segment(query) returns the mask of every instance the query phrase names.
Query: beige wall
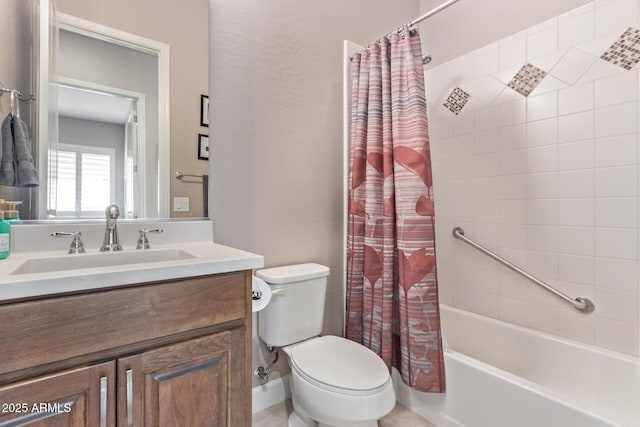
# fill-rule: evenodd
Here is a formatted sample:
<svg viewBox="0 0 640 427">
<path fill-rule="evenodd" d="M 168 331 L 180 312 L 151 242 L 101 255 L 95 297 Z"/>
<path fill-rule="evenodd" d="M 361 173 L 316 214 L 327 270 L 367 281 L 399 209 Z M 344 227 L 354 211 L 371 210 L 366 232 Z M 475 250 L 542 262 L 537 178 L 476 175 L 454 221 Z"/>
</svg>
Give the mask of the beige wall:
<svg viewBox="0 0 640 427">
<path fill-rule="evenodd" d="M 447 9 L 432 17 L 420 25 L 423 51 L 431 53 L 433 57 L 433 61 L 428 67 L 436 66 L 465 53 L 491 43 L 502 38 L 587 3 L 587 0 L 485 0 L 481 1 L 473 0 L 462 0 Z M 446 0 L 420 0 L 420 13 L 423 14 L 443 3 Z"/>
<path fill-rule="evenodd" d="M 211 72 L 213 161 L 211 165 L 212 187 L 211 215 L 214 221 L 214 240 L 264 255 L 267 267 L 304 262 L 317 262 L 331 267 L 325 319 L 325 333 L 341 334 L 343 311 L 342 272 L 343 268 L 342 141 L 342 47 L 344 38 L 365 45 L 416 16 L 418 9 L 418 0 L 390 2 L 381 0 L 324 1 L 304 2 L 294 0 L 244 1 L 211 0 Z M 263 348 L 254 335 L 254 366 L 262 364 Z"/>
<path fill-rule="evenodd" d="M 171 217 L 202 216 L 202 186 L 197 180 L 189 182 L 176 180 L 173 176 L 177 170 L 193 174 L 207 173 L 207 162 L 197 159 L 198 133 L 207 134 L 209 129 L 200 126 L 200 94 L 208 94 L 208 5 L 206 0 L 189 0 L 189 2 L 145 0 L 56 0 L 57 9 L 62 12 L 148 38 L 169 44 L 171 48 L 171 158 L 170 165 L 171 181 L 171 211 L 173 207 L 173 196 L 190 197 L 190 213 L 171 213 Z"/>
</svg>

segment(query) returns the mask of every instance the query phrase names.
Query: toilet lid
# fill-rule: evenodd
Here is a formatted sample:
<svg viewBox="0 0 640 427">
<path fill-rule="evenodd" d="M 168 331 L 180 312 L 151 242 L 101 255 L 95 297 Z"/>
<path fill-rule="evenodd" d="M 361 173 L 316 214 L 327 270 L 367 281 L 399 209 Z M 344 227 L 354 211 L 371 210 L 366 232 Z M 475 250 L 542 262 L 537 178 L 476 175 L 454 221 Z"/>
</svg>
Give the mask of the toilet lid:
<svg viewBox="0 0 640 427">
<path fill-rule="evenodd" d="M 290 359 L 294 367 L 301 373 L 316 381 L 331 387 L 349 390 L 360 391 L 375 389 L 385 384 L 389 379 L 389 372 L 384 362 L 371 350 L 350 340 L 335 336 L 323 336 L 297 345 L 291 350 Z"/>
</svg>

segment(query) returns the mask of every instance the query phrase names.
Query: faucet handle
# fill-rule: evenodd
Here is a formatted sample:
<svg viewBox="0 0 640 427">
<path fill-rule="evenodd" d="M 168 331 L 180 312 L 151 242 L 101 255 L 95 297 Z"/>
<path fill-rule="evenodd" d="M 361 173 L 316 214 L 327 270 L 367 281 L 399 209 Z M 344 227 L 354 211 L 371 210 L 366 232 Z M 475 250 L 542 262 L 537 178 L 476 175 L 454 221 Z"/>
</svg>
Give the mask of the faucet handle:
<svg viewBox="0 0 640 427">
<path fill-rule="evenodd" d="M 73 236 L 73 238 L 69 249 L 68 254 L 76 254 L 85 253 L 83 242 L 81 240 L 81 232 L 77 231 L 71 232 L 53 232 L 49 235 L 54 237 L 63 236 Z"/>
<path fill-rule="evenodd" d="M 147 237 L 147 233 L 161 233 L 165 230 L 161 229 L 140 229 L 139 232 L 139 238 L 138 240 L 136 249 L 150 249 L 149 242 Z"/>
</svg>

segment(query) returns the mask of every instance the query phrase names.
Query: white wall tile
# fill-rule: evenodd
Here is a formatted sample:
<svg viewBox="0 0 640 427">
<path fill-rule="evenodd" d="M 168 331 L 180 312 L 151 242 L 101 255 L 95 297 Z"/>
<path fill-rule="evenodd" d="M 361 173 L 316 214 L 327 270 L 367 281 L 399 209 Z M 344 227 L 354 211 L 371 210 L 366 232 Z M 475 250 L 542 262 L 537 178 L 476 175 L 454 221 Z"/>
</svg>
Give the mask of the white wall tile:
<svg viewBox="0 0 640 427">
<path fill-rule="evenodd" d="M 637 24 L 640 16 L 626 16 L 633 8 L 637 13 L 639 0 L 599 0 L 428 71 L 432 155 L 437 211 L 436 236 L 441 254 L 438 261 L 442 285 L 442 300 L 472 311 L 631 354 L 639 353 L 640 299 L 640 185 L 638 137 L 640 118 L 640 71 L 627 71 L 598 58 L 626 28 L 625 19 Z M 596 304 L 596 312 L 584 316 L 549 293 L 450 237 L 452 226 L 463 226 L 469 236 L 484 243 L 497 253 L 572 296 L 592 298 Z M 506 86 L 526 60 L 550 72 L 527 98 Z M 436 104 L 457 85 L 470 92 L 473 98 L 460 115 L 455 117 Z M 595 38 L 597 5 L 598 31 L 612 30 Z"/>
<path fill-rule="evenodd" d="M 527 146 L 532 147 L 537 147 L 551 145 L 555 145 L 558 141 L 558 118 L 553 118 L 551 119 L 527 123 Z"/>
<path fill-rule="evenodd" d="M 528 225 L 526 229 L 526 243 L 527 241 L 526 249 L 530 251 L 547 252 L 553 252 L 557 251 L 558 245 L 558 227 L 552 226 L 540 226 Z"/>
<path fill-rule="evenodd" d="M 596 167 L 606 167 L 632 165 L 636 165 L 638 161 L 637 158 L 637 134 L 628 134 L 605 138 L 596 139 Z"/>
<path fill-rule="evenodd" d="M 595 229 L 592 227 L 570 227 L 560 226 L 558 232 L 558 250 L 560 254 L 591 256 L 595 255 Z"/>
<path fill-rule="evenodd" d="M 591 2 L 573 11 L 564 14 L 559 17 L 558 42 L 559 49 L 564 49 L 593 38 L 595 33 L 595 19 L 593 2 Z"/>
<path fill-rule="evenodd" d="M 636 356 L 638 355 L 638 341 L 639 337 L 638 330 L 638 325 L 619 321 L 601 317 L 596 317 L 595 340 L 596 345 L 601 346 L 616 351 Z"/>
<path fill-rule="evenodd" d="M 524 224 L 526 220 L 526 205 L 525 200 L 502 200 L 499 202 L 500 210 L 500 215 L 499 222 L 503 224 Z"/>
<path fill-rule="evenodd" d="M 547 93 L 535 96 L 531 96 L 527 98 L 527 121 L 529 122 L 546 119 L 553 118 L 558 115 L 558 91 L 552 91 Z"/>
<path fill-rule="evenodd" d="M 514 324 L 521 325 L 526 325 L 526 314 L 525 305 L 524 301 L 503 296 L 501 296 L 499 301 L 500 319 Z"/>
<path fill-rule="evenodd" d="M 527 224 L 536 225 L 558 225 L 558 200 L 554 199 L 538 199 L 536 200 L 528 200 L 526 204 L 527 208 Z"/>
<path fill-rule="evenodd" d="M 526 159 L 527 155 L 526 150 L 514 150 L 510 151 L 500 152 L 500 175 L 509 175 L 522 174 L 526 173 L 527 160 Z"/>
<path fill-rule="evenodd" d="M 527 183 L 526 194 L 528 199 L 553 198 L 557 198 L 558 194 L 558 176 L 556 172 L 549 173 L 529 174 L 527 176 Z"/>
<path fill-rule="evenodd" d="M 524 65 L 526 58 L 526 34 L 522 32 L 507 38 L 500 41 L 500 70 L 503 70 Z"/>
<path fill-rule="evenodd" d="M 476 191 L 478 200 L 497 200 L 499 197 L 499 177 L 495 176 L 496 177 L 482 177 L 476 178 Z"/>
<path fill-rule="evenodd" d="M 578 198 L 574 199 L 559 199 L 559 225 L 565 226 L 584 227 L 593 227 L 595 224 L 595 199 L 591 198 L 581 199 Z"/>
<path fill-rule="evenodd" d="M 595 341 L 595 316 L 591 315 L 586 315 L 574 309 L 560 309 L 558 321 L 559 323 L 559 335 L 563 337 L 594 345 Z"/>
<path fill-rule="evenodd" d="M 564 171 L 580 169 L 586 169 L 593 168 L 595 163 L 594 158 L 594 140 L 588 140 L 571 143 L 560 144 L 558 148 L 558 169 Z"/>
<path fill-rule="evenodd" d="M 522 174 L 520 175 L 515 175 L 501 176 L 499 181 L 500 193 L 500 199 L 521 199 L 526 193 L 526 175 Z"/>
<path fill-rule="evenodd" d="M 482 131 L 490 129 L 494 129 L 499 127 L 499 106 L 492 106 L 490 107 L 482 108 L 476 111 L 475 123 L 475 127 L 476 131 Z"/>
<path fill-rule="evenodd" d="M 595 81 L 596 95 L 596 108 L 599 108 L 638 100 L 638 71 L 630 71 L 625 73 L 620 74 Z"/>
<path fill-rule="evenodd" d="M 632 292 L 603 288 L 597 288 L 595 292 L 595 299 L 598 303 L 598 310 L 597 315 L 602 317 L 632 323 L 638 323 L 638 301 L 636 297 L 636 293 Z"/>
<path fill-rule="evenodd" d="M 591 110 L 595 107 L 594 82 L 590 81 L 590 82 L 575 85 L 559 91 L 559 114 L 564 115 Z"/>
<path fill-rule="evenodd" d="M 596 169 L 595 183 L 596 193 L 596 197 L 633 197 L 637 196 L 637 166 L 632 166 L 605 168 Z"/>
<path fill-rule="evenodd" d="M 550 307 L 546 305 L 529 302 L 526 305 L 526 325 L 531 328 L 554 334 L 558 334 L 558 308 Z"/>
<path fill-rule="evenodd" d="M 577 171 L 559 172 L 559 197 L 564 199 L 571 198 L 590 198 L 595 196 L 595 183 L 593 170 L 581 170 Z"/>
<path fill-rule="evenodd" d="M 621 104 L 609 107 L 597 109 L 595 113 L 595 137 L 600 138 L 637 132 L 638 110 L 636 101 L 631 103 Z"/>
<path fill-rule="evenodd" d="M 495 318 L 499 318 L 499 312 L 500 314 L 499 305 L 500 297 L 497 295 L 488 293 L 480 292 L 476 292 L 475 308 L 475 312 L 482 315 L 491 317 Z"/>
<path fill-rule="evenodd" d="M 628 229 L 596 228 L 596 256 L 607 258 L 615 258 L 631 260 L 636 260 L 638 253 L 638 238 L 637 233 L 630 232 Z"/>
<path fill-rule="evenodd" d="M 482 78 L 499 70 L 499 46 L 497 42 L 484 48 L 480 49 L 476 52 L 476 58 L 475 62 L 476 70 L 476 78 Z"/>
<path fill-rule="evenodd" d="M 594 257 L 585 256 L 565 255 L 563 254 L 558 256 L 558 276 L 559 280 L 590 285 L 593 285 L 595 281 L 595 276 Z"/>
<path fill-rule="evenodd" d="M 554 18 L 528 30 L 527 33 L 527 58 L 531 59 L 541 57 L 547 55 L 556 51 L 558 44 L 558 19 Z"/>
<path fill-rule="evenodd" d="M 500 224 L 500 245 L 502 248 L 519 249 L 526 249 L 526 226 L 522 225 L 506 224 Z"/>
<path fill-rule="evenodd" d="M 596 279 L 596 287 L 622 290 L 632 292 L 638 292 L 638 266 L 636 260 L 629 260 L 606 258 L 597 258 L 595 263 Z"/>
<path fill-rule="evenodd" d="M 596 4 L 595 17 L 596 31 L 595 33 L 596 37 L 610 33 L 614 31 L 624 31 L 625 27 L 631 25 L 636 24 L 638 20 L 638 4 L 637 0 L 619 0 L 606 3 L 600 6 L 598 2 Z"/>
<path fill-rule="evenodd" d="M 527 143 L 526 134 L 526 127 L 524 123 L 519 125 L 504 127 L 500 129 L 499 142 L 501 150 L 509 150 L 520 149 L 525 148 Z"/>
<path fill-rule="evenodd" d="M 499 106 L 500 116 L 500 126 L 503 127 L 512 126 L 517 124 L 526 123 L 526 99 L 520 96 L 520 99 L 502 104 Z"/>
<path fill-rule="evenodd" d="M 492 129 L 480 132 L 476 132 L 475 137 L 475 153 L 480 154 L 495 152 L 500 152 L 500 129 Z"/>
<path fill-rule="evenodd" d="M 476 170 L 475 171 L 477 177 L 489 177 L 498 175 L 500 164 L 500 153 L 488 153 L 490 154 L 479 155 L 475 157 Z"/>
<path fill-rule="evenodd" d="M 634 197 L 627 198 L 600 198 L 596 199 L 596 227 L 602 227 L 629 228 L 638 228 L 638 200 Z"/>
<path fill-rule="evenodd" d="M 547 147 L 529 148 L 526 153 L 527 169 L 527 173 L 536 173 L 558 171 L 558 146 L 549 146 Z"/>
<path fill-rule="evenodd" d="M 594 120 L 594 110 L 583 112 L 559 117 L 558 130 L 559 128 L 558 141 L 561 143 L 568 142 L 591 139 L 594 138 L 595 133 Z"/>
<path fill-rule="evenodd" d="M 578 49 L 570 48 L 557 64 L 551 69 L 550 74 L 568 84 L 571 85 L 575 84 L 578 80 L 598 59 L 594 56 Z"/>
</svg>

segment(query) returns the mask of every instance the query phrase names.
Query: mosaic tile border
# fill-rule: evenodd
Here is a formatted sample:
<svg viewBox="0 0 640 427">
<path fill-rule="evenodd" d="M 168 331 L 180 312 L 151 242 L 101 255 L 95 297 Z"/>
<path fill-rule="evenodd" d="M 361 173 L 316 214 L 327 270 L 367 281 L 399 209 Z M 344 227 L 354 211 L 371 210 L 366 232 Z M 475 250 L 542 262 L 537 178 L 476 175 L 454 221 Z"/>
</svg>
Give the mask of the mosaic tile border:
<svg viewBox="0 0 640 427">
<path fill-rule="evenodd" d="M 522 95 L 526 97 L 537 87 L 547 74 L 547 72 L 530 63 L 525 63 L 514 76 L 508 84 L 509 87 Z"/>
<path fill-rule="evenodd" d="M 446 100 L 443 105 L 449 110 L 455 114 L 458 115 L 467 103 L 471 95 L 459 87 L 455 87 L 452 91 Z"/>
<path fill-rule="evenodd" d="M 630 70 L 640 61 L 640 30 L 630 27 L 602 54 L 600 58 L 615 65 L 622 67 L 623 69 Z"/>
</svg>

